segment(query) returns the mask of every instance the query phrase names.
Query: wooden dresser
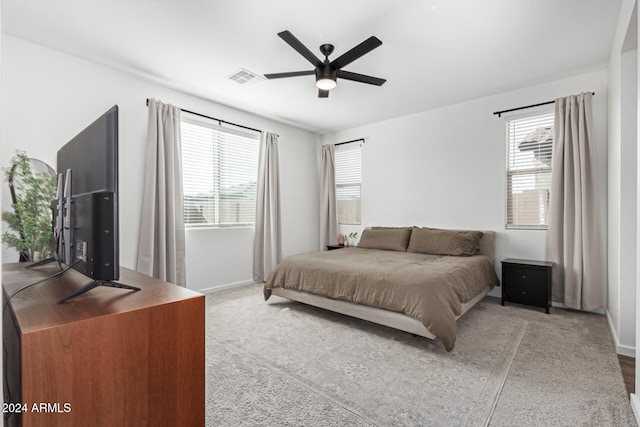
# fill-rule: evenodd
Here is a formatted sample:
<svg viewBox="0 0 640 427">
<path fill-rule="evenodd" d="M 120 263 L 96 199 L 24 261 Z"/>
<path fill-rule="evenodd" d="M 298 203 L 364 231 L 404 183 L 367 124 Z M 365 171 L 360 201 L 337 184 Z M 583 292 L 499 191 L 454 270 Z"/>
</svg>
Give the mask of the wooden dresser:
<svg viewBox="0 0 640 427">
<path fill-rule="evenodd" d="M 57 300 L 89 282 L 88 278 L 73 270 L 20 292 L 7 305 L 7 296 L 22 286 L 56 272 L 55 265 L 26 271 L 23 264 L 3 264 L 4 309 L 3 314 L 4 380 L 5 417 L 5 426 L 204 426 L 205 336 L 204 295 L 122 268 L 119 282 L 141 287 L 139 292 L 100 286 L 63 304 L 56 304 Z"/>
</svg>

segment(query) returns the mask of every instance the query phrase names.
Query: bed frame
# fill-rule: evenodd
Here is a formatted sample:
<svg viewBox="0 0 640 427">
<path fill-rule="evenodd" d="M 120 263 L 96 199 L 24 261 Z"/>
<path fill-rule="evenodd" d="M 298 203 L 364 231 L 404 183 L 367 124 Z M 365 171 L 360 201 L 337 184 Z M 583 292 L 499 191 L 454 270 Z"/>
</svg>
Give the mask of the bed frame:
<svg viewBox="0 0 640 427">
<path fill-rule="evenodd" d="M 402 313 L 345 301 L 328 298 L 304 292 L 281 288 L 271 288 L 271 295 L 280 297 L 325 309 L 410 333 L 432 339 L 438 338 L 429 331 L 420 321 Z M 495 266 L 495 231 L 484 231 L 480 246 L 480 253 L 489 256 Z M 489 286 L 469 301 L 462 304 L 462 312 L 456 319 L 460 317 L 470 309 L 485 296 L 493 286 Z M 277 299 L 270 298 L 268 303 L 278 303 Z"/>
</svg>

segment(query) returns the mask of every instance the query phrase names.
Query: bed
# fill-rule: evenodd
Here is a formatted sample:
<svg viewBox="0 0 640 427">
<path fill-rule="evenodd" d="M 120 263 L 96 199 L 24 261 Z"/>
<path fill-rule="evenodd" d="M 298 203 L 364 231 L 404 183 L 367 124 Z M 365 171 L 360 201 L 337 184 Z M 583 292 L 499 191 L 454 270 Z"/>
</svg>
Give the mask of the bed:
<svg viewBox="0 0 640 427">
<path fill-rule="evenodd" d="M 270 275 L 264 285 L 264 294 L 266 301 L 273 295 L 334 311 L 432 339 L 439 338 L 448 352 L 455 348 L 456 320 L 487 294 L 498 283 L 494 263 L 494 231 L 446 230 L 423 227 L 373 227 L 364 231 L 358 247 L 348 247 L 337 250 L 294 255 L 283 259 Z"/>
</svg>

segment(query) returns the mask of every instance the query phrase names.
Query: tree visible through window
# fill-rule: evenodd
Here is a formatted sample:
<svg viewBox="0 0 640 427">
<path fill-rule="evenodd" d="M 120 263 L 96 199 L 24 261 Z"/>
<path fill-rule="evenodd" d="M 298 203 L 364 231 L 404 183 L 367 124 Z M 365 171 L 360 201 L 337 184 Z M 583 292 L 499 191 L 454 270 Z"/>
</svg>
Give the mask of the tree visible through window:
<svg viewBox="0 0 640 427">
<path fill-rule="evenodd" d="M 259 150 L 259 134 L 221 127 L 216 123 L 183 117 L 181 124 L 181 133 L 185 224 L 189 227 L 250 225 L 255 223 L 257 170 Z"/>
<path fill-rule="evenodd" d="M 532 228 L 547 229 L 551 186 L 551 168 L 554 116 L 553 111 L 524 118 L 515 118 L 507 120 L 507 218 L 506 222 L 507 228 Z"/>
</svg>

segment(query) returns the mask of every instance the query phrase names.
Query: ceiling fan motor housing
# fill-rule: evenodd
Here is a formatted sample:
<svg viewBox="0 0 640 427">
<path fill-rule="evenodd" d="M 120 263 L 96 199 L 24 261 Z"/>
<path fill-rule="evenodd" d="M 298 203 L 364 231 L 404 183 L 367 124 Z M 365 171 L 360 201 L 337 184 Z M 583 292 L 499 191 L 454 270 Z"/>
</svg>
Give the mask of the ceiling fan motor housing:
<svg viewBox="0 0 640 427">
<path fill-rule="evenodd" d="M 315 71 L 316 77 L 316 81 L 322 79 L 330 79 L 335 81 L 337 78 L 337 69 L 336 69 L 329 64 L 327 63 L 328 64 L 324 64 L 324 66 L 316 68 Z"/>
</svg>

